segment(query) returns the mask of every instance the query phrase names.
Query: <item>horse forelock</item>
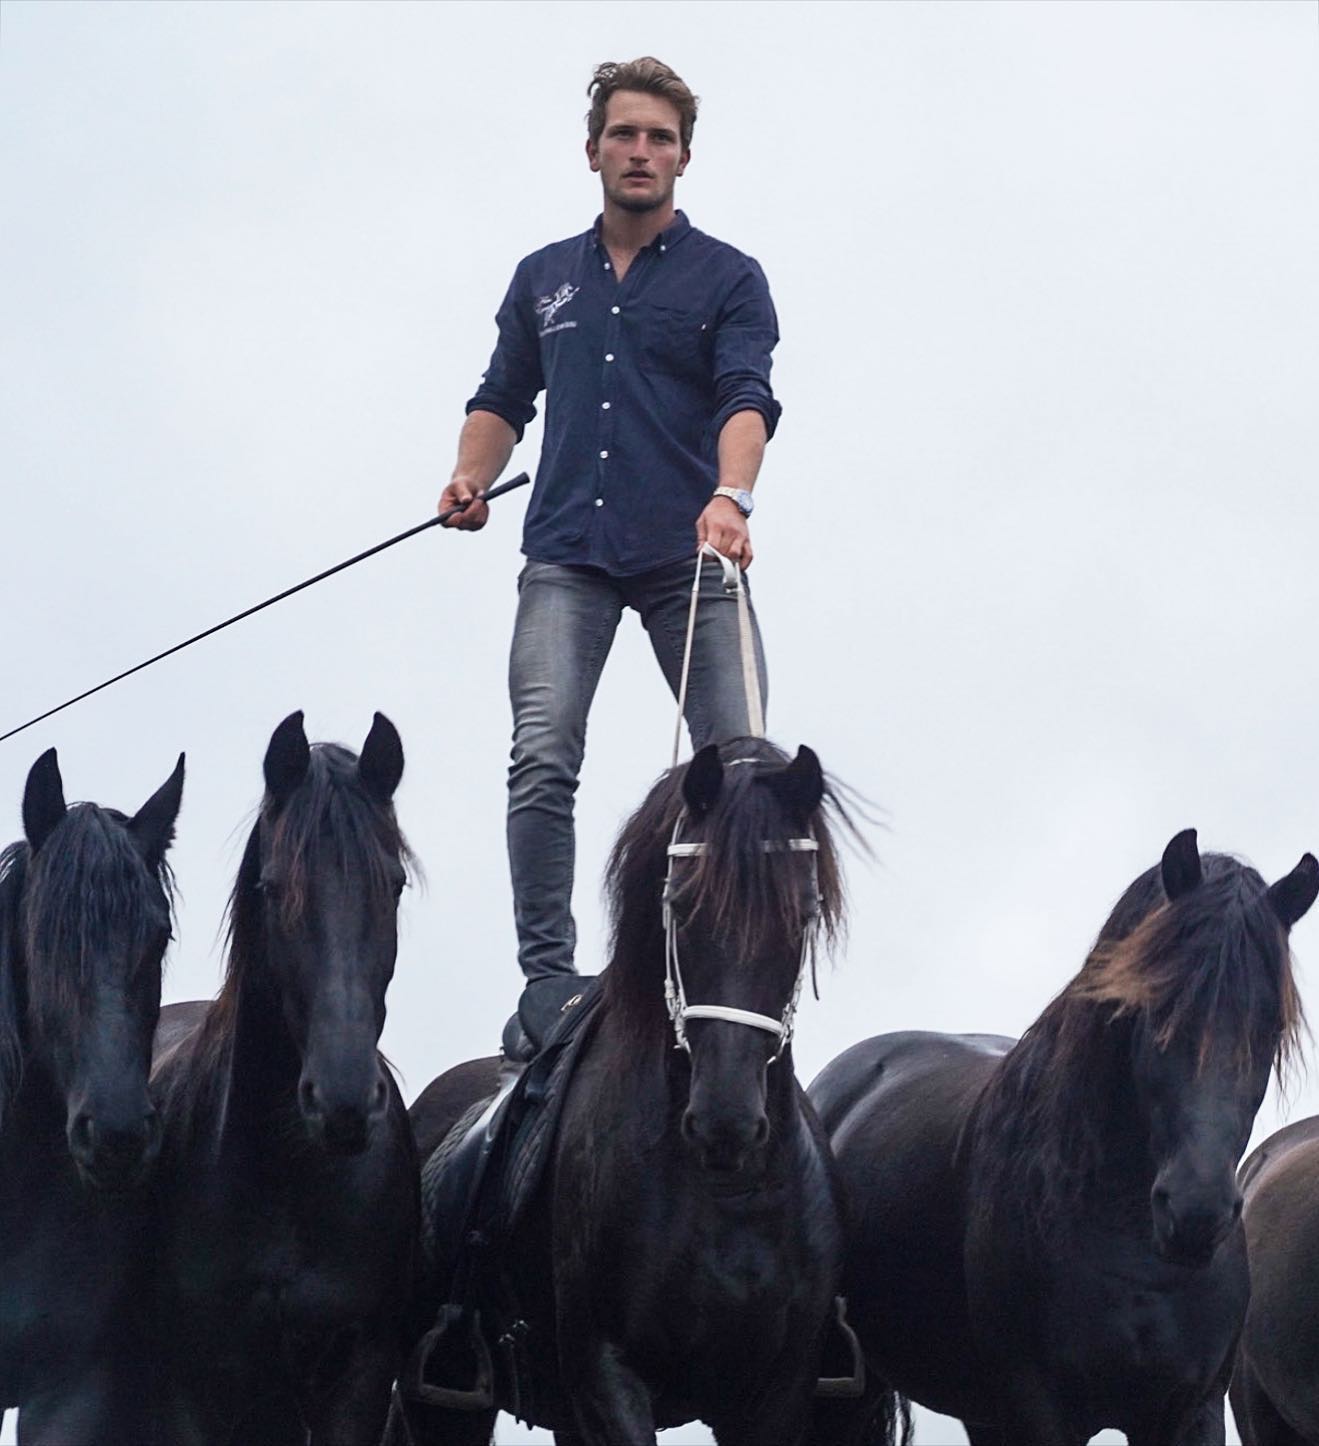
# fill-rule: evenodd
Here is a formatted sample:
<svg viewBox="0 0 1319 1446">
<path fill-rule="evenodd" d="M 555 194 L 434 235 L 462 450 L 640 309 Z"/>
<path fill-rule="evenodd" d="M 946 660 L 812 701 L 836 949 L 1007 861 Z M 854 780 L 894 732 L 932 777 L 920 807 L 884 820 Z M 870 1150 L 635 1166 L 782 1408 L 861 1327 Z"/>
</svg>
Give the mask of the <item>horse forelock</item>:
<svg viewBox="0 0 1319 1446">
<path fill-rule="evenodd" d="M 286 800 L 264 799 L 246 844 L 227 910 L 228 959 L 222 1000 L 262 958 L 262 922 L 266 907 L 279 908 L 283 927 L 294 932 L 306 921 L 315 873 L 324 866 L 352 874 L 366 886 L 366 908 L 393 911 L 399 867 L 406 875 L 415 872 L 415 860 L 398 824 L 392 804 L 376 801 L 358 778 L 356 754 L 338 744 L 313 744 L 307 776 Z M 278 894 L 271 900 L 262 895 L 263 871 L 278 881 Z"/>
<path fill-rule="evenodd" d="M 1265 882 L 1256 871 L 1227 855 L 1205 854 L 1203 883 L 1176 901 L 1168 902 L 1157 883 L 1157 869 L 1137 880 L 1118 903 L 1080 971 L 1027 1030 L 988 1085 L 976 1112 L 977 1151 L 982 1170 L 1013 1178 L 1030 1214 L 1045 1221 L 1076 1196 L 1103 1158 L 1105 1119 L 1095 1103 L 1108 1101 L 1113 1068 L 1129 1069 L 1131 1028 L 1142 1023 L 1154 1048 L 1167 1049 L 1175 1042 L 1191 1043 L 1200 1067 L 1231 1068 L 1240 1083 L 1257 1067 L 1262 1046 L 1280 1079 L 1295 1052 L 1305 1023 L 1285 931 L 1267 901 Z"/>
<path fill-rule="evenodd" d="M 36 854 L 27 853 L 16 925 L 21 944 L 29 1009 L 47 1018 L 75 1024 L 92 980 L 90 967 L 109 941 L 123 949 L 130 985 L 154 952 L 148 948 L 163 927 L 168 931 L 173 925 L 174 885 L 172 872 L 164 856 L 154 866 L 131 836 L 123 813 L 91 803 L 73 804 Z"/>
<path fill-rule="evenodd" d="M 1176 1040 L 1193 1040 L 1202 1066 L 1211 1058 L 1232 1060 L 1242 1076 L 1255 1067 L 1261 1042 L 1266 1040 L 1279 1081 L 1296 1052 L 1304 1022 L 1286 931 L 1269 903 L 1266 882 L 1253 868 L 1226 854 L 1203 855 L 1204 882 L 1176 901 L 1161 900 L 1130 932 L 1107 939 L 1103 934 L 1070 988 L 1076 998 L 1108 1009 L 1110 1016 L 1142 1016 L 1157 1047 L 1165 1049 Z"/>
<path fill-rule="evenodd" d="M 679 824 L 680 841 L 705 841 L 704 853 L 680 859 L 673 874 L 684 916 L 725 940 L 737 958 L 752 961 L 783 950 L 783 939 L 805 936 L 812 953 L 819 941 L 832 945 L 845 926 L 845 895 L 835 836 L 837 826 L 854 829 L 835 786 L 828 783 L 821 803 L 808 820 L 795 819 L 765 780 L 788 765 L 790 757 L 768 740 L 744 738 L 720 746 L 723 779 L 711 811 L 699 821 L 688 815 L 682 787 L 688 764 L 665 772 L 619 833 L 606 867 L 605 886 L 612 926 L 612 944 L 606 980 L 607 997 L 642 1030 L 664 1020 L 661 894 L 668 867 L 667 848 Z M 815 839 L 819 850 L 813 855 L 763 847 L 807 834 Z M 820 902 L 818 915 L 803 883 L 803 871 L 814 858 Z M 797 959 L 785 957 L 785 967 L 795 971 Z"/>
</svg>

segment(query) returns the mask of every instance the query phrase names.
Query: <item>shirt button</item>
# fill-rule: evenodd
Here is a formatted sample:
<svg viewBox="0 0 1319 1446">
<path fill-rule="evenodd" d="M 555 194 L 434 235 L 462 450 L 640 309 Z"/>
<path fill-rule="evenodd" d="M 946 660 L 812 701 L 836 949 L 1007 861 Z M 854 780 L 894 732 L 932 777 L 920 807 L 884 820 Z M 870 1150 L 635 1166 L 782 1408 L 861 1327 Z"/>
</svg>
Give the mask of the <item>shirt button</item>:
<svg viewBox="0 0 1319 1446">
<path fill-rule="evenodd" d="M 666 245 L 662 243 L 660 247 L 660 251 L 662 252 L 666 251 Z"/>
<path fill-rule="evenodd" d="M 601 459 L 607 459 L 609 455 L 608 450 L 601 450 L 599 454 Z"/>
<path fill-rule="evenodd" d="M 604 501 L 603 498 L 596 498 L 594 504 L 596 507 L 600 507 L 604 505 Z"/>
<path fill-rule="evenodd" d="M 608 401 L 604 401 L 601 405 L 603 410 L 609 410 L 611 407 L 611 403 Z"/>
<path fill-rule="evenodd" d="M 605 356 L 605 362 L 613 362 L 615 358 L 614 359 L 614 354 L 608 352 Z"/>
<path fill-rule="evenodd" d="M 603 269 L 607 271 L 611 270 L 611 263 L 606 262 Z"/>
<path fill-rule="evenodd" d="M 620 307 L 616 305 L 611 307 L 611 314 L 618 314 L 620 311 Z"/>
</svg>

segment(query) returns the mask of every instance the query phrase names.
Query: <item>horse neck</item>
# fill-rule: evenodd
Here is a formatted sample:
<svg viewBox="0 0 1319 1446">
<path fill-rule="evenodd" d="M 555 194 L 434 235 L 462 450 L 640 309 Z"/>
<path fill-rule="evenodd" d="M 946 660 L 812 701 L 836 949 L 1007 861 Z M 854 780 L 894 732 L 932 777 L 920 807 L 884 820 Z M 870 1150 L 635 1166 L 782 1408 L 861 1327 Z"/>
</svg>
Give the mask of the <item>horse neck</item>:
<svg viewBox="0 0 1319 1446">
<path fill-rule="evenodd" d="M 296 1092 L 301 1066 L 301 1057 L 285 1022 L 282 999 L 263 948 L 246 961 L 241 976 L 230 979 L 225 988 L 229 998 L 213 1007 L 213 1013 L 223 1005 L 222 1073 L 227 1118 L 245 1120 L 287 1106 Z"/>
<path fill-rule="evenodd" d="M 34 1152 L 44 1152 L 48 1147 L 62 1157 L 67 1155 L 67 1106 L 50 1070 L 41 1058 L 29 1049 L 24 1049 L 21 1081 L 5 1108 L 0 1125 L 0 1141 L 3 1145 L 0 1169 L 6 1170 L 15 1164 L 28 1164 Z"/>
<path fill-rule="evenodd" d="M 1022 1131 L 1019 1118 L 1027 1097 L 1042 1089 L 1058 1090 L 1057 1083 L 1039 1080 L 1042 1041 L 1026 1038 L 1005 1056 L 970 1116 L 971 1167 L 968 1183 L 972 1197 L 983 1194 L 995 1197 L 998 1205 L 1040 1225 L 1055 1223 L 1060 1212 L 1070 1215 L 1087 1204 L 1101 1204 L 1111 1219 L 1123 1220 L 1123 1202 L 1144 1213 L 1155 1174 L 1142 1124 L 1134 1133 L 1130 1122 L 1145 1119 L 1137 1107 L 1131 1070 L 1128 1026 L 1110 1024 L 1094 1053 L 1062 1089 L 1068 1097 L 1061 1113 L 1039 1117 Z M 1067 1177 L 1074 1190 L 1051 1198 L 1048 1187 Z M 1043 1180 L 1029 1173 L 1032 1162 L 1043 1172 Z"/>
</svg>

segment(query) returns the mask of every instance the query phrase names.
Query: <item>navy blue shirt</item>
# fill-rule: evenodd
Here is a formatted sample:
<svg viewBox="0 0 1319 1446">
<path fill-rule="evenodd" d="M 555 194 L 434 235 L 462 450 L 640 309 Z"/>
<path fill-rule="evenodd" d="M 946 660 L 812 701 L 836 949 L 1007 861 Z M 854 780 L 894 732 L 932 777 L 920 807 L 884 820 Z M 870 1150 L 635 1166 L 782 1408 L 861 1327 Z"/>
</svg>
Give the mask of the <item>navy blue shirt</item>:
<svg viewBox="0 0 1319 1446">
<path fill-rule="evenodd" d="M 499 339 L 487 373 L 466 409 L 497 413 L 521 437 L 541 390 L 548 392 L 542 454 L 524 526 L 523 551 L 533 561 L 596 566 L 615 576 L 632 575 L 694 554 L 696 520 L 717 484 L 717 438 L 725 422 L 739 411 L 757 411 L 772 436 L 781 410 L 770 389 L 771 353 L 779 334 L 765 276 L 756 261 L 693 227 L 680 211 L 667 229 L 637 255 L 619 284 L 596 226 L 583 234 L 549 246 L 520 261 L 497 317 Z"/>
</svg>

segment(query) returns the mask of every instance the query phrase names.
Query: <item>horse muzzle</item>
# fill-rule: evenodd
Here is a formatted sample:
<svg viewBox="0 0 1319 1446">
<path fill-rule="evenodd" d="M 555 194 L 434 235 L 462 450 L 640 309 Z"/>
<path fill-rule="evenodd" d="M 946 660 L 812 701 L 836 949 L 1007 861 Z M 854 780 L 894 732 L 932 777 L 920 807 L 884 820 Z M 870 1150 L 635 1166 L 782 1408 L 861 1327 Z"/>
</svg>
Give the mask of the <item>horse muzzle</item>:
<svg viewBox="0 0 1319 1446">
<path fill-rule="evenodd" d="M 1174 1198 L 1167 1189 L 1157 1185 L 1151 1195 L 1154 1241 L 1158 1255 L 1170 1263 L 1190 1267 L 1202 1267 L 1208 1265 L 1220 1246 L 1240 1220 L 1243 1197 L 1234 1189 L 1224 1201 L 1204 1202 Z"/>
<path fill-rule="evenodd" d="M 376 1124 L 387 1110 L 388 1094 L 384 1080 L 377 1071 L 376 1078 L 365 1092 L 365 1099 L 336 1097 L 322 1090 L 312 1078 L 304 1077 L 299 1090 L 299 1101 L 304 1119 L 312 1133 L 330 1153 L 344 1155 L 361 1154 L 367 1149 Z"/>
<path fill-rule="evenodd" d="M 132 1125 L 114 1125 L 87 1112 L 77 1113 L 68 1126 L 67 1135 L 70 1151 L 83 1177 L 96 1188 L 110 1192 L 130 1190 L 143 1181 L 158 1155 L 161 1143 L 161 1123 L 153 1108 Z"/>
<path fill-rule="evenodd" d="M 682 1136 L 704 1170 L 716 1175 L 732 1175 L 741 1172 L 762 1149 L 768 1138 L 770 1128 L 768 1118 L 763 1112 L 742 1118 L 709 1118 L 689 1108 L 683 1114 L 681 1124 Z"/>
</svg>

